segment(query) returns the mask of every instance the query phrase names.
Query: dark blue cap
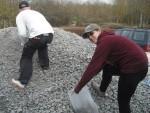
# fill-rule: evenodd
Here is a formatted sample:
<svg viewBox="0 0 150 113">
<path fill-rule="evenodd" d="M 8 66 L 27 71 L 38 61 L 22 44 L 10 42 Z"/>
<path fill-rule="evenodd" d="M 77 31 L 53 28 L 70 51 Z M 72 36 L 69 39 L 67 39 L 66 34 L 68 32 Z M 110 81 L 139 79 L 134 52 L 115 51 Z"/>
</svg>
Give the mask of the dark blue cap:
<svg viewBox="0 0 150 113">
<path fill-rule="evenodd" d="M 24 7 L 29 7 L 29 3 L 26 1 L 21 1 L 19 4 L 19 9 L 26 8 Z"/>
</svg>

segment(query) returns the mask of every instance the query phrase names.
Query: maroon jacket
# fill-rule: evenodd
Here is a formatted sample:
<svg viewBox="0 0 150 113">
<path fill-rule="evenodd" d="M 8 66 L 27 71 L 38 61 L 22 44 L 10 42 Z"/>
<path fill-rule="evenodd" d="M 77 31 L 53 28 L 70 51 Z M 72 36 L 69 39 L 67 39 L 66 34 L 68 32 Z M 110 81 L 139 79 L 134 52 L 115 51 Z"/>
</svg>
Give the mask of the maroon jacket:
<svg viewBox="0 0 150 113">
<path fill-rule="evenodd" d="M 113 34 L 115 33 L 107 32 L 102 32 L 100 36 L 98 38 L 97 46 L 95 50 L 95 52 L 90 63 L 89 64 L 81 79 L 77 85 L 75 89 L 75 92 L 78 93 L 93 77 L 99 72 L 100 72 L 104 65 L 107 63 L 117 64 L 118 67 L 120 71 L 120 73 L 129 74 L 133 73 L 137 73 L 141 71 L 147 70 L 148 66 L 148 60 L 146 55 L 142 49 L 136 44 L 132 41 L 124 37 Z"/>
</svg>

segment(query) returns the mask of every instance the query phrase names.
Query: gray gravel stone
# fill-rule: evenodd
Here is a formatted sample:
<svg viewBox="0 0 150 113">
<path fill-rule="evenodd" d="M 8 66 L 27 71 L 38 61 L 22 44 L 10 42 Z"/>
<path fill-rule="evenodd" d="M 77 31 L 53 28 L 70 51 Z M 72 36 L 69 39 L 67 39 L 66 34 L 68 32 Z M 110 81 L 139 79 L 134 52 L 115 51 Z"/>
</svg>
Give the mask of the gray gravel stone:
<svg viewBox="0 0 150 113">
<path fill-rule="evenodd" d="M 33 60 L 33 75 L 31 80 L 27 88 L 23 91 L 19 91 L 12 86 L 11 81 L 12 78 L 17 78 L 19 75 L 19 61 L 21 56 L 22 50 L 19 40 L 17 36 L 17 31 L 15 27 L 8 28 L 2 29 L 0 31 L 0 90 L 0 113 L 73 113 L 73 111 L 68 98 L 67 92 L 75 86 L 80 78 L 90 60 L 92 55 L 94 51 L 95 46 L 91 44 L 88 40 L 84 40 L 79 36 L 73 33 L 67 32 L 59 28 L 55 28 L 54 40 L 49 46 L 48 50 L 49 50 L 50 65 L 50 69 L 46 71 L 42 71 L 39 65 L 38 66 L 38 61 L 37 54 L 34 55 Z M 90 86 L 90 83 L 88 84 L 93 98 L 99 107 L 99 113 L 118 113 L 117 96 L 117 86 L 118 78 L 114 77 L 107 91 L 109 98 L 102 98 L 97 95 Z M 143 80 L 139 85 L 131 101 L 131 108 L 134 113 L 150 113 L 150 87 L 146 85 Z M 100 83 L 101 77 L 99 73 L 92 81 Z M 149 74 L 146 79 L 148 80 Z"/>
</svg>

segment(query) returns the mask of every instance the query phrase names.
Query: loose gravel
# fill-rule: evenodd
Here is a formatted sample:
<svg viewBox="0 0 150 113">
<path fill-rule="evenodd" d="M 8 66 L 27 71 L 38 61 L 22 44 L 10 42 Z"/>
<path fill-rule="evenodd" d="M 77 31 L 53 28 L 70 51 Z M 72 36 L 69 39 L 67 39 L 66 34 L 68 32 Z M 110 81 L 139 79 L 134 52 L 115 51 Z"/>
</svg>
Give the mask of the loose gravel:
<svg viewBox="0 0 150 113">
<path fill-rule="evenodd" d="M 88 40 L 84 40 L 79 36 L 73 33 L 67 32 L 59 28 L 55 28 L 54 40 L 49 46 L 48 51 L 49 49 L 50 69 L 46 71 L 42 71 L 38 63 L 38 58 L 36 52 L 33 58 L 33 75 L 28 85 L 24 91 L 20 91 L 15 88 L 11 83 L 11 79 L 19 77 L 19 62 L 23 48 L 20 44 L 20 42 L 17 36 L 17 31 L 15 27 L 8 27 L 10 28 L 1 29 L 0 32 L 0 92 L 0 113 L 73 113 L 72 107 L 69 100 L 68 95 L 68 90 L 72 89 L 77 83 L 85 69 L 90 60 L 95 48 L 95 45 L 91 44 Z M 108 95 L 108 98 L 102 98 L 97 95 L 90 86 L 90 82 L 88 85 L 90 88 L 91 94 L 94 100 L 99 108 L 99 113 L 118 113 L 117 95 L 117 91 L 118 85 L 117 87 L 118 78 L 114 77 L 107 91 Z M 142 81 L 139 85 L 131 101 L 131 110 L 135 113 L 150 113 L 150 87 L 144 83 L 146 79 L 150 79 L 149 73 L 145 80 Z M 101 72 L 91 80 L 100 83 L 101 77 Z"/>
</svg>

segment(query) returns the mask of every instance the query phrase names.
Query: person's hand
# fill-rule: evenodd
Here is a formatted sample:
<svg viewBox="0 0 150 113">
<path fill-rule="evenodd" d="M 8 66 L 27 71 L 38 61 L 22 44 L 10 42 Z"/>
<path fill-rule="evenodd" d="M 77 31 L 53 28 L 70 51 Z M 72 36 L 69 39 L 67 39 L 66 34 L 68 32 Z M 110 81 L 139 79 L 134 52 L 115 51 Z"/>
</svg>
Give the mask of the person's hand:
<svg viewBox="0 0 150 113">
<path fill-rule="evenodd" d="M 74 88 L 70 90 L 70 94 L 73 95 L 75 94 Z"/>
<path fill-rule="evenodd" d="M 74 91 L 77 95 L 80 91 L 81 90 L 76 89 L 78 88 L 76 87 L 75 86 Z"/>
<path fill-rule="evenodd" d="M 74 88 L 70 90 L 70 94 L 72 95 L 79 94 L 77 93 L 76 93 Z"/>
<path fill-rule="evenodd" d="M 24 43 L 21 43 L 21 46 L 24 46 Z"/>
</svg>

